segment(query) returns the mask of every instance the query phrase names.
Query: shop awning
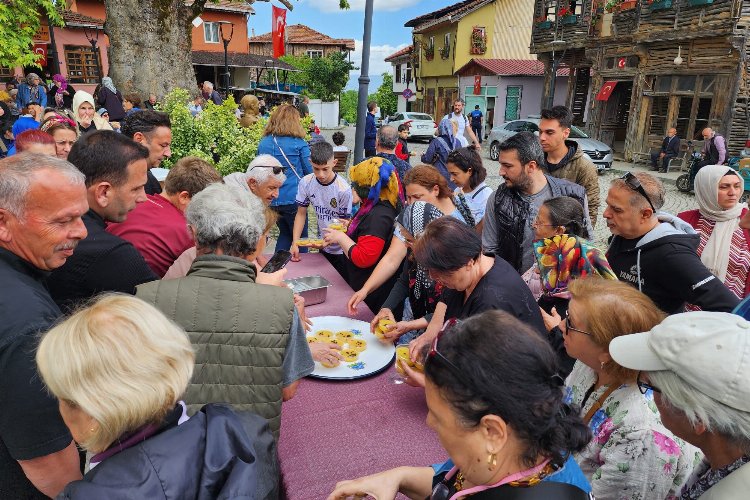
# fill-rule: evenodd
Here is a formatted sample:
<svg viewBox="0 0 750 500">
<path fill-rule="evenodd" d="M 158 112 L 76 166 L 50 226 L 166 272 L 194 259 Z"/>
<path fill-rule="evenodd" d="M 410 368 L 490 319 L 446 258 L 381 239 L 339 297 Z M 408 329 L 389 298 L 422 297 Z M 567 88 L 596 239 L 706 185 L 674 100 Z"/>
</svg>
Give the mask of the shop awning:
<svg viewBox="0 0 750 500">
<path fill-rule="evenodd" d="M 600 90 L 597 94 L 595 99 L 599 101 L 607 101 L 612 93 L 618 81 L 606 81 L 603 85 Z"/>
</svg>

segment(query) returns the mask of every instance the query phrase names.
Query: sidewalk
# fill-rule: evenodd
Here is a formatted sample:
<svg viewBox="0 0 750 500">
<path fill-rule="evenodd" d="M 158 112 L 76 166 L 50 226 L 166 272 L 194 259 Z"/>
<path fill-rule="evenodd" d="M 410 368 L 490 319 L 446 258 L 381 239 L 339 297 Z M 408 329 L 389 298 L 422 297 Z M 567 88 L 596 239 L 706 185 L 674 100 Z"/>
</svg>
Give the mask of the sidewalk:
<svg viewBox="0 0 750 500">
<path fill-rule="evenodd" d="M 685 173 L 677 168 L 670 169 L 669 173 L 663 173 L 651 170 L 649 165 L 641 163 L 637 164 L 632 163 L 620 160 L 615 160 L 610 171 L 623 174 L 626 172 L 646 172 L 660 179 L 663 183 L 674 184 L 679 176 Z"/>
</svg>

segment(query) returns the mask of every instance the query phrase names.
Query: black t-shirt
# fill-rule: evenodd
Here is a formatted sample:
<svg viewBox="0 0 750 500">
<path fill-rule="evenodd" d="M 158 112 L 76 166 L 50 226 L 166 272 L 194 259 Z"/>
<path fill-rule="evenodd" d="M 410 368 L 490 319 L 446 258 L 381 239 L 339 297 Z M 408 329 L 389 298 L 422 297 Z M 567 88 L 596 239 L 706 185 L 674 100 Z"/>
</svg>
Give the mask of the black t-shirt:
<svg viewBox="0 0 750 500">
<path fill-rule="evenodd" d="M 447 307 L 445 319 L 453 318 L 464 319 L 489 310 L 501 310 L 507 312 L 546 336 L 546 330 L 537 304 L 528 287 L 513 267 L 500 257 L 495 257 L 494 265 L 481 279 L 466 301 L 464 303 L 464 292 L 448 289 L 444 289 L 441 300 Z"/>
<path fill-rule="evenodd" d="M 144 188 L 146 194 L 152 195 L 159 194 L 163 191 L 159 182 L 153 174 L 149 168 L 147 171 L 147 182 Z"/>
</svg>

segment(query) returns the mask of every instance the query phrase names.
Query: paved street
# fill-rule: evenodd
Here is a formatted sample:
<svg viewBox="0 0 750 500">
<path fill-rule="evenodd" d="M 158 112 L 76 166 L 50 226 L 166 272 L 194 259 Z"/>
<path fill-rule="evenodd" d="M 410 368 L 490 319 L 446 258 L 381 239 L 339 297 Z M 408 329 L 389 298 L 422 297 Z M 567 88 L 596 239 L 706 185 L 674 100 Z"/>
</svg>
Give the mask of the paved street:
<svg viewBox="0 0 750 500">
<path fill-rule="evenodd" d="M 626 171 L 648 171 L 644 166 L 624 162 L 616 161 L 612 170 L 600 176 L 601 205 L 600 206 L 598 223 L 595 229 L 595 241 L 600 245 L 604 245 L 609 233 L 601 215 L 604 210 L 604 202 L 609 185 L 612 180 Z M 664 210 L 674 214 L 697 207 L 693 195 L 679 192 L 675 186 L 674 181 L 682 172 L 673 171 L 668 174 L 657 173 L 664 183 L 667 194 Z M 499 185 L 500 180 L 497 163 L 489 159 L 488 150 L 489 144 L 484 142 L 482 152 L 485 167 L 488 171 L 487 183 L 494 189 Z M 346 136 L 345 146 L 354 149 L 355 127 L 346 127 L 341 130 Z M 410 150 L 421 153 L 427 148 L 427 142 L 409 142 Z M 337 130 L 322 130 L 322 135 L 331 142 L 331 136 Z M 417 164 L 419 160 L 418 157 L 412 159 L 412 164 Z"/>
</svg>

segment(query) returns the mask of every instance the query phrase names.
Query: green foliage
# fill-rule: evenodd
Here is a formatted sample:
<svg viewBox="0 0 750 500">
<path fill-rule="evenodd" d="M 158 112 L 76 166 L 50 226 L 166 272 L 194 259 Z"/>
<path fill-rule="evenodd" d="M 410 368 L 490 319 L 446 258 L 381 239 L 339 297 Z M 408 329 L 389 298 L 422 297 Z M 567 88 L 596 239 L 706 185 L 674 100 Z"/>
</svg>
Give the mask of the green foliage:
<svg viewBox="0 0 750 500">
<path fill-rule="evenodd" d="M 356 123 L 357 117 L 358 92 L 354 90 L 346 90 L 341 94 L 340 101 L 340 114 L 343 119 L 350 123 Z"/>
<path fill-rule="evenodd" d="M 234 113 L 237 106 L 232 97 L 228 98 L 222 105 L 216 105 L 209 101 L 205 105 L 204 110 L 194 119 L 186 107 L 190 97 L 189 91 L 178 88 L 166 95 L 163 101 L 162 109 L 170 115 L 173 136 L 172 155 L 163 165 L 168 168 L 181 158 L 188 156 L 197 156 L 212 162 L 218 159 L 217 168 L 223 176 L 233 172 L 245 171 L 248 165 L 257 154 L 258 144 L 261 138 L 265 120 L 261 120 L 249 128 L 241 127 Z"/>
<path fill-rule="evenodd" d="M 306 87 L 305 94 L 311 97 L 325 101 L 334 101 L 338 99 L 340 94 L 345 87 L 349 79 L 349 72 L 356 69 L 355 65 L 349 61 L 344 53 L 335 52 L 323 58 L 311 58 L 307 56 L 281 56 L 281 60 L 293 66 L 302 72 L 290 72 L 287 78 L 288 82 Z"/>
<path fill-rule="evenodd" d="M 10 67 L 23 66 L 33 66 L 38 64 L 38 55 L 32 51 L 33 37 L 41 23 L 41 16 L 48 16 L 52 25 L 62 26 L 63 22 L 59 10 L 65 7 L 65 2 L 57 2 L 53 0 L 5 0 L 0 3 L 0 54 L 0 66 Z"/>
<path fill-rule="evenodd" d="M 389 73 L 382 73 L 383 79 L 382 83 L 374 94 L 372 95 L 370 100 L 375 100 L 378 104 L 381 110 L 381 117 L 385 118 L 386 117 L 395 114 L 397 110 L 398 100 L 397 94 L 393 92 L 393 76 Z"/>
</svg>

